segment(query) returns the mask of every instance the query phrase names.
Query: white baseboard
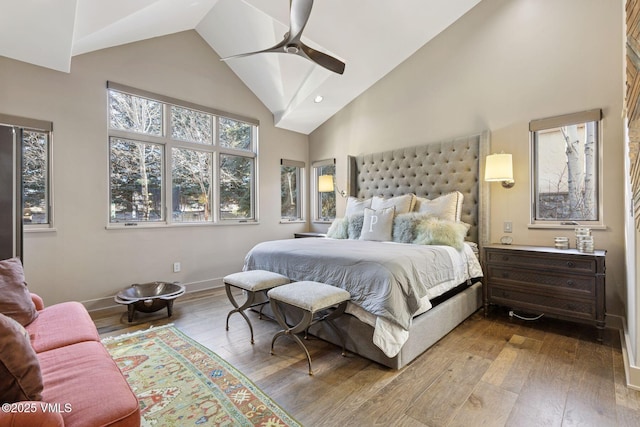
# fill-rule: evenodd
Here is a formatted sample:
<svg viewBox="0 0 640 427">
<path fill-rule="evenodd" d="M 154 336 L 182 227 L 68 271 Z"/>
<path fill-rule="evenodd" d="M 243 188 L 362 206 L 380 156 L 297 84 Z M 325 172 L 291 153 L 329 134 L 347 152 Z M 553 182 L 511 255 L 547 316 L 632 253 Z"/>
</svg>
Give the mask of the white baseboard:
<svg viewBox="0 0 640 427">
<path fill-rule="evenodd" d="M 185 293 L 191 293 L 211 289 L 219 288 L 224 286 L 221 278 L 211 279 L 197 282 L 187 283 L 180 283 L 185 286 Z M 114 300 L 115 294 L 114 296 L 84 301 L 81 302 L 89 312 L 107 309 L 119 306 Z"/>
<path fill-rule="evenodd" d="M 629 388 L 640 391 L 640 367 L 636 366 L 632 363 L 633 359 L 633 352 L 629 345 L 631 341 L 628 334 L 627 325 L 625 319 L 622 317 L 622 325 L 623 327 L 620 331 L 620 336 L 625 372 L 626 380 L 626 384 Z"/>
</svg>

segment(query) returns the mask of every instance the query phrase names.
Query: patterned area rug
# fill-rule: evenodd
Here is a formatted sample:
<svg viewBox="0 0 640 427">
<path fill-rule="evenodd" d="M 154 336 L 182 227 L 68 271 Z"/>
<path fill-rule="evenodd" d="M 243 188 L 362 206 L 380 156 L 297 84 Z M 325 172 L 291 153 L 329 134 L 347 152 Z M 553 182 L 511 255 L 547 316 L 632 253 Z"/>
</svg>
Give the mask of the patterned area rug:
<svg viewBox="0 0 640 427">
<path fill-rule="evenodd" d="M 103 342 L 130 384 L 140 403 L 143 426 L 256 426 L 275 427 L 300 425 L 247 378 L 227 362 L 171 325 L 167 325 L 116 337 L 105 338 Z"/>
</svg>

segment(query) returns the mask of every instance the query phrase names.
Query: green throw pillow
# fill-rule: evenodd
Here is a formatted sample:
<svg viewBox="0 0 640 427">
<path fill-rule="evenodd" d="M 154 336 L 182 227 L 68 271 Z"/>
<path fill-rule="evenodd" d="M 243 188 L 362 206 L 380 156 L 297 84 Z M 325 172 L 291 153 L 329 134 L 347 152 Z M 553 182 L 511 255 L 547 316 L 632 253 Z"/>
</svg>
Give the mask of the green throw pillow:
<svg viewBox="0 0 640 427">
<path fill-rule="evenodd" d="M 458 250 L 462 250 L 464 245 L 464 240 L 469 228 L 468 224 L 461 222 L 454 222 L 430 217 L 421 221 L 416 227 L 416 238 L 414 241 L 415 244 L 429 245 L 445 245 L 453 247 Z"/>
</svg>

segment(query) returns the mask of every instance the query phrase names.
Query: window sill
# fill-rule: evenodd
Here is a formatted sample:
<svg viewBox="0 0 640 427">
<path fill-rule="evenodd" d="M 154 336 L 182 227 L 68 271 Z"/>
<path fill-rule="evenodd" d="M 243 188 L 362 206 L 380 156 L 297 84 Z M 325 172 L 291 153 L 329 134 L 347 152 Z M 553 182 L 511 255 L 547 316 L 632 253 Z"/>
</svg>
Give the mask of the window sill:
<svg viewBox="0 0 640 427">
<path fill-rule="evenodd" d="M 542 224 L 537 223 L 533 224 L 529 224 L 526 226 L 530 229 L 545 229 L 568 230 L 573 230 L 576 228 L 588 228 L 592 230 L 605 230 L 609 227 L 603 224 L 590 224 L 584 223 L 577 225 L 552 224 Z"/>
<path fill-rule="evenodd" d="M 40 233 L 57 232 L 57 229 L 53 227 L 30 228 L 25 227 L 24 226 L 23 231 L 26 234 L 36 233 Z"/>
<path fill-rule="evenodd" d="M 134 225 L 126 225 L 123 223 L 107 224 L 105 229 L 110 230 L 139 229 L 161 229 L 172 228 L 195 227 L 209 227 L 232 226 L 259 225 L 259 221 L 253 220 L 234 220 L 234 221 L 211 223 L 168 223 L 164 222 L 160 223 L 126 223 L 129 224 L 136 224 Z"/>
<path fill-rule="evenodd" d="M 280 220 L 279 223 L 282 224 L 305 224 L 306 222 L 306 220 L 302 219 L 298 220 Z"/>
</svg>

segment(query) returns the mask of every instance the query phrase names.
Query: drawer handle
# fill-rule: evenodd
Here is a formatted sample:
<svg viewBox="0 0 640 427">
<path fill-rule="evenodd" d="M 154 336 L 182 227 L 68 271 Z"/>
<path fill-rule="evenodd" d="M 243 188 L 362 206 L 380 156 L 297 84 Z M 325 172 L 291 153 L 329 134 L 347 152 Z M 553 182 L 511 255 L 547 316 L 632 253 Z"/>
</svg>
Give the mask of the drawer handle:
<svg viewBox="0 0 640 427">
<path fill-rule="evenodd" d="M 504 255 L 502 258 L 503 261 L 509 261 L 509 256 Z"/>
<path fill-rule="evenodd" d="M 572 287 L 576 285 L 575 281 L 573 280 L 568 280 L 567 283 L 567 285 Z"/>
<path fill-rule="evenodd" d="M 567 266 L 571 268 L 573 268 L 577 265 L 572 261 L 567 261 Z"/>
</svg>

